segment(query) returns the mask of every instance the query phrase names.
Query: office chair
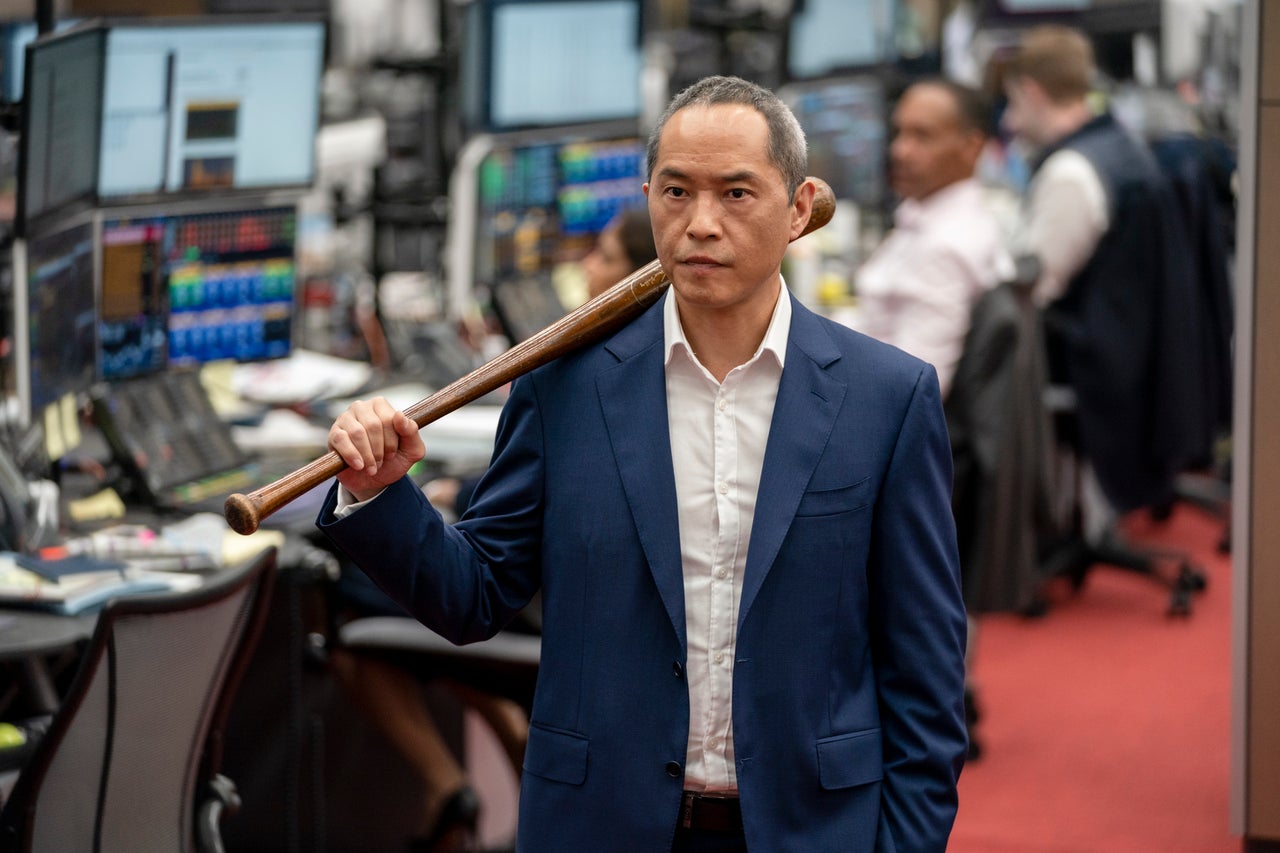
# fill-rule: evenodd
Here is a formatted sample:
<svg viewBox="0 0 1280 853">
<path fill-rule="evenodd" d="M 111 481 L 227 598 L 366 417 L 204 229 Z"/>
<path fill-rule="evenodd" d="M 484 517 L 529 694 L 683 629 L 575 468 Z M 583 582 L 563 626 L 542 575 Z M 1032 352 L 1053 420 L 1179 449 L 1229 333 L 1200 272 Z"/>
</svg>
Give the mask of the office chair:
<svg viewBox="0 0 1280 853">
<path fill-rule="evenodd" d="M 217 824 L 224 811 L 237 806 L 234 785 L 219 773 L 222 731 L 233 694 L 261 629 L 276 565 L 275 549 L 268 549 L 253 560 L 219 574 L 195 590 L 112 599 L 103 607 L 85 656 L 68 693 L 19 778 L 0 816 L 0 850 L 27 851 L 129 851 L 133 853 L 222 853 Z"/>
<path fill-rule="evenodd" d="M 1206 573 L 1184 552 L 1176 549 L 1139 546 L 1125 540 L 1114 522 L 1099 539 L 1091 542 L 1085 531 L 1082 496 L 1084 464 L 1082 453 L 1068 438 L 1062 444 L 1073 485 L 1070 517 L 1065 535 L 1045 548 L 1042 566 L 1047 576 L 1067 577 L 1074 589 L 1080 589 L 1095 566 L 1104 565 L 1124 570 L 1149 578 L 1166 589 L 1169 594 L 1168 615 L 1190 616 L 1194 594 L 1203 591 L 1208 583 Z M 1074 427 L 1077 404 L 1074 393 L 1069 387 L 1054 385 L 1046 388 L 1045 405 L 1055 420 L 1059 436 L 1068 437 Z M 1157 516 L 1167 513 L 1172 507 L 1161 505 L 1148 508 Z M 1173 563 L 1172 573 L 1162 567 Z"/>
<path fill-rule="evenodd" d="M 1047 377 L 1039 315 L 1031 300 L 1031 290 L 1041 271 L 1035 256 L 1017 257 L 1012 275 L 982 296 L 971 310 L 971 322 L 944 407 L 954 462 L 953 512 L 956 522 L 966 608 L 971 614 L 1025 610 L 1039 600 L 1044 579 L 1038 562 L 1042 542 L 1057 534 L 1050 507 L 1053 487 L 1051 464 L 1052 426 L 1040 402 Z"/>
</svg>

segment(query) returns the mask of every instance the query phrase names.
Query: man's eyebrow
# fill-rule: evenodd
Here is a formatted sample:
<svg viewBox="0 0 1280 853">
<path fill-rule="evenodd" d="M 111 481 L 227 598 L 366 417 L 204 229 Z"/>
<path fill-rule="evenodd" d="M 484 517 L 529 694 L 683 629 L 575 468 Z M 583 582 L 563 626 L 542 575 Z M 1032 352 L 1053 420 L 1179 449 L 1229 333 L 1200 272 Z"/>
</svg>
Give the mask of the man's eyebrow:
<svg viewBox="0 0 1280 853">
<path fill-rule="evenodd" d="M 759 174 L 751 170 L 741 170 L 718 176 L 716 180 L 721 184 L 750 183 L 759 180 Z M 682 180 L 688 179 L 690 175 L 679 169 L 671 167 L 664 167 L 655 172 L 655 177 Z"/>
</svg>

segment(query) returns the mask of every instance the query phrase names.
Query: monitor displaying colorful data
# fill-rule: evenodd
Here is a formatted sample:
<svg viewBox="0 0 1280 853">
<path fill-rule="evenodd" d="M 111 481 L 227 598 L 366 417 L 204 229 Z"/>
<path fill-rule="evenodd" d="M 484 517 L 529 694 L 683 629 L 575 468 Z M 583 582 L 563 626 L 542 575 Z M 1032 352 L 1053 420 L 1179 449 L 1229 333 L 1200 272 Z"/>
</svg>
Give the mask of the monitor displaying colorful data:
<svg viewBox="0 0 1280 853">
<path fill-rule="evenodd" d="M 113 380 L 148 374 L 169 367 L 191 366 L 224 359 L 251 361 L 284 357 L 292 351 L 295 308 L 296 210 L 293 206 L 225 212 L 107 219 L 103 224 L 100 347 L 101 378 Z"/>
<path fill-rule="evenodd" d="M 168 312 L 168 295 L 164 251 L 166 220 L 160 217 L 136 219 L 105 220 L 102 231 L 99 337 L 99 373 L 102 379 L 116 380 L 158 372 L 167 366 Z"/>
<path fill-rule="evenodd" d="M 599 232 L 625 207 L 645 204 L 643 192 L 645 151 L 643 141 L 634 137 L 602 137 L 569 133 L 558 136 L 509 136 L 496 145 L 479 167 L 479 202 L 475 248 L 475 283 L 490 289 L 495 310 L 512 340 L 523 340 L 565 314 L 552 279 L 558 267 L 578 263 L 594 245 Z"/>
</svg>

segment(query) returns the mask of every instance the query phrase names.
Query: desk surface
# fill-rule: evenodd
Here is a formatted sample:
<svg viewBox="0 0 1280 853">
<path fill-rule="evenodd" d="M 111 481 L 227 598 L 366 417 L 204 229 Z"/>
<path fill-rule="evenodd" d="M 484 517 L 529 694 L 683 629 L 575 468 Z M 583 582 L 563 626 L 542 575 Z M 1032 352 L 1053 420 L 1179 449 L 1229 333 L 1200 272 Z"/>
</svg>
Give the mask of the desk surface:
<svg viewBox="0 0 1280 853">
<path fill-rule="evenodd" d="M 18 659 L 54 652 L 90 638 L 94 629 L 97 617 L 96 613 L 72 616 L 54 614 L 11 608 L 0 608 L 0 660 Z"/>
</svg>

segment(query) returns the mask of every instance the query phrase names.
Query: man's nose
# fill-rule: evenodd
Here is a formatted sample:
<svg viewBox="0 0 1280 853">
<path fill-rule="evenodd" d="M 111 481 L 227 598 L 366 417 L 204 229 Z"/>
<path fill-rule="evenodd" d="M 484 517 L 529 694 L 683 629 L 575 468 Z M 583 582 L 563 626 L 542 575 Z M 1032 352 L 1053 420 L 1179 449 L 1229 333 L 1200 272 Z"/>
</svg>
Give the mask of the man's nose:
<svg viewBox="0 0 1280 853">
<path fill-rule="evenodd" d="M 720 233 L 720 216 L 721 212 L 718 200 L 707 195 L 699 195 L 694 198 L 690 207 L 690 213 L 687 231 L 691 237 L 701 240 L 718 237 Z"/>
</svg>

